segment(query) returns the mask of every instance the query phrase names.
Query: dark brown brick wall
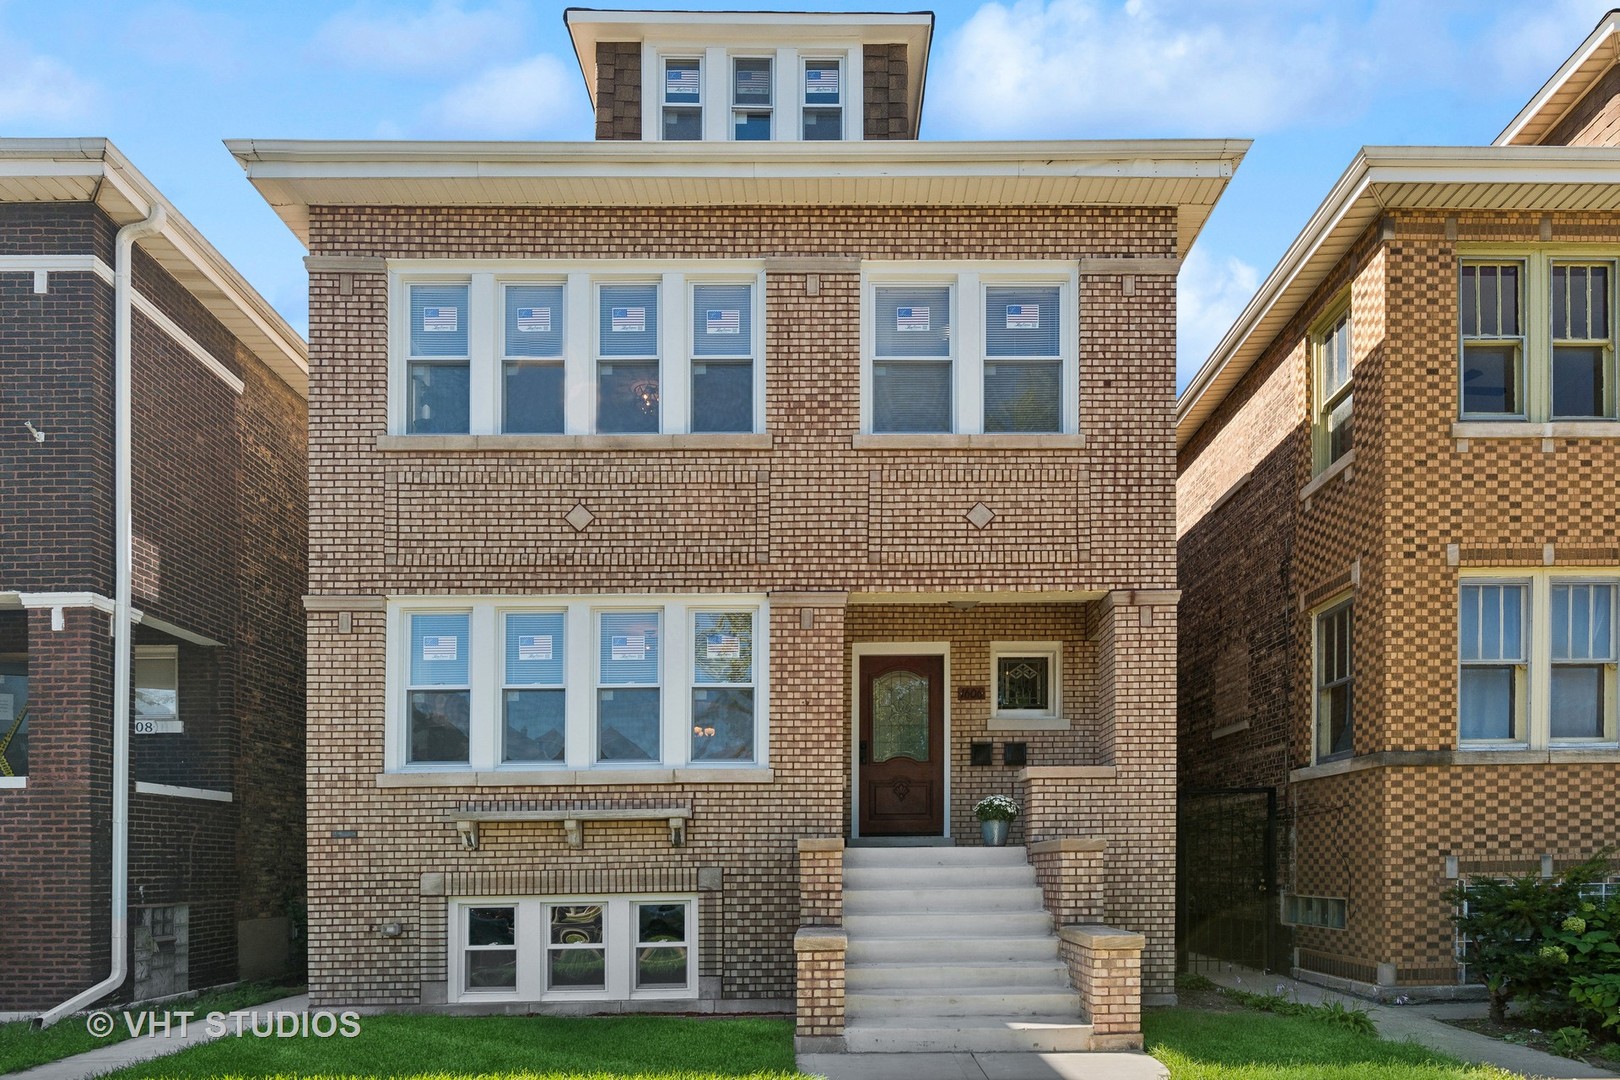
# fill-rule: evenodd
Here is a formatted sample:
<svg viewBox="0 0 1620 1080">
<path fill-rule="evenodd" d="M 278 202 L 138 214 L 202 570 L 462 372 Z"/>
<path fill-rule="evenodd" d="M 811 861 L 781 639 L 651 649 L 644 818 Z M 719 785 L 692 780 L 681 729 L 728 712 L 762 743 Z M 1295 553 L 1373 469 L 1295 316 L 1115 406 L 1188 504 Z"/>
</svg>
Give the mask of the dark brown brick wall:
<svg viewBox="0 0 1620 1080">
<path fill-rule="evenodd" d="M 909 116 L 908 95 L 910 75 L 905 45 L 868 45 L 863 49 L 864 85 L 864 138 L 868 140 L 913 139 L 917 137 L 918 118 Z"/>
<path fill-rule="evenodd" d="M 596 139 L 601 140 L 640 140 L 642 136 L 642 94 L 641 45 L 636 42 L 598 42 L 597 50 Z"/>
<path fill-rule="evenodd" d="M 136 249 L 135 288 L 246 385 L 239 395 L 142 312 L 133 314 L 134 607 L 222 644 L 211 647 L 177 640 L 148 625 L 136 628 L 137 643 L 178 645 L 182 734 L 132 736 L 133 780 L 233 792 L 232 804 L 141 794 L 133 800 L 131 904 L 185 903 L 191 908 L 190 983 L 197 987 L 235 978 L 237 920 L 284 916 L 303 893 L 303 594 L 306 579 L 305 404 L 153 259 Z M 51 274 L 48 293 L 35 297 L 30 273 L 0 273 L 0 483 L 0 590 L 112 592 L 112 288 L 89 272 Z M 0 961 L 21 979 L 0 981 L 0 1009 L 50 1006 L 106 974 L 111 653 L 105 613 L 68 608 L 69 629 L 87 618 L 100 629 L 95 650 L 75 652 L 84 636 L 49 632 L 50 611 L 30 612 L 29 657 L 32 743 L 28 788 L 0 793 L 0 884 L 27 879 L 35 884 L 15 899 L 24 919 L 51 923 L 48 944 Z M 94 208 L 64 203 L 47 208 L 0 206 L 0 252 L 100 255 L 111 264 L 113 224 Z M 10 828 L 32 835 L 98 836 L 97 846 L 55 855 L 50 877 L 37 875 L 38 851 L 11 839 Z M 21 428 L 27 418 L 48 434 L 38 445 Z M 5 811 L 8 799 L 29 807 L 20 820 Z M 63 924 L 84 895 L 85 917 Z M 57 760 L 67 746 L 80 756 Z"/>
</svg>

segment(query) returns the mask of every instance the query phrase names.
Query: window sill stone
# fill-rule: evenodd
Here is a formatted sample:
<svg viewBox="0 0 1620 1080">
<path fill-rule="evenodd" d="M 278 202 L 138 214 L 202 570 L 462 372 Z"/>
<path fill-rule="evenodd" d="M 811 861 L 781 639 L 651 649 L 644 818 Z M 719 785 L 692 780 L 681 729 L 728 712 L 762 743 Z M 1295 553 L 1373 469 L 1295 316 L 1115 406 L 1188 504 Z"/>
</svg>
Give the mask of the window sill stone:
<svg viewBox="0 0 1620 1080">
<path fill-rule="evenodd" d="M 1298 496 L 1299 501 L 1304 502 L 1338 476 L 1348 473 L 1355 461 L 1356 450 L 1352 449 L 1320 473 L 1301 489 Z M 1348 483 L 1349 476 L 1344 476 Z"/>
<path fill-rule="evenodd" d="M 857 434 L 852 437 L 852 448 L 858 450 L 929 450 L 950 449 L 973 450 L 1024 450 L 1047 449 L 1080 450 L 1085 448 L 1085 436 L 1080 434 Z"/>
<path fill-rule="evenodd" d="M 987 723 L 987 730 L 993 732 L 1048 731 L 1067 731 L 1072 729 L 1072 722 L 1069 718 L 1057 717 L 1031 718 L 1005 717 L 991 717 Z"/>
<path fill-rule="evenodd" d="M 382 788 L 405 787 L 456 788 L 529 786 L 649 785 L 714 783 L 721 784 L 764 784 L 774 782 L 774 769 L 768 768 L 683 767 L 675 769 L 554 769 L 441 770 L 425 771 L 387 772 L 376 775 L 376 785 Z"/>
<path fill-rule="evenodd" d="M 1363 755 L 1292 770 L 1289 775 L 1290 782 L 1300 782 L 1336 776 L 1368 769 L 1399 767 L 1546 765 L 1591 764 L 1620 764 L 1620 748 L 1610 745 L 1564 746 L 1546 749 L 1528 749 L 1520 745 L 1503 747 L 1499 749 L 1476 748 L 1424 751 L 1387 751 Z"/>
<path fill-rule="evenodd" d="M 1620 420 L 1572 420 L 1543 423 L 1507 420 L 1503 421 L 1457 421 L 1451 425 L 1451 436 L 1458 439 L 1561 438 L 1620 438 Z"/>
<path fill-rule="evenodd" d="M 376 437 L 376 449 L 385 452 L 467 452 L 572 451 L 580 452 L 688 450 L 739 451 L 770 451 L 774 443 L 769 433 L 717 434 L 571 435 L 381 435 Z"/>
</svg>

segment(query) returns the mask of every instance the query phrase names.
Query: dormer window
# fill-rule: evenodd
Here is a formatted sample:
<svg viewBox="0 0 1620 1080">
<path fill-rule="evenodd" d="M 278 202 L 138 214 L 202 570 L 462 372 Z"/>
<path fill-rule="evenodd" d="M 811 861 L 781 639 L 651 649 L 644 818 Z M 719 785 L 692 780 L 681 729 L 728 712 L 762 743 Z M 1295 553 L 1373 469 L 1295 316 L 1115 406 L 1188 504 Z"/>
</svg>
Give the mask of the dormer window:
<svg viewBox="0 0 1620 1080">
<path fill-rule="evenodd" d="M 844 93 L 841 62 L 836 59 L 809 59 L 804 61 L 802 128 L 802 138 L 807 141 L 826 140 L 839 140 L 843 138 L 843 107 Z"/>
<path fill-rule="evenodd" d="M 768 141 L 772 136 L 773 62 L 770 58 L 736 57 L 732 60 L 733 68 L 732 91 L 733 95 L 732 136 L 736 141 Z"/>
<path fill-rule="evenodd" d="M 702 72 L 701 60 L 695 58 L 665 58 L 664 63 L 663 140 L 699 140 L 703 139 Z"/>
</svg>

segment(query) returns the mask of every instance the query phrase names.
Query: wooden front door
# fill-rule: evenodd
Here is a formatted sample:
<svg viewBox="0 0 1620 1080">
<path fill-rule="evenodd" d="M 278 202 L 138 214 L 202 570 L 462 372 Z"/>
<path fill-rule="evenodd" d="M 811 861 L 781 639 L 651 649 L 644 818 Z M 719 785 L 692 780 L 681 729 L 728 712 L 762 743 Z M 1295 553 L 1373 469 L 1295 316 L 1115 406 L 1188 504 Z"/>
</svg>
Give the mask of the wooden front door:
<svg viewBox="0 0 1620 1080">
<path fill-rule="evenodd" d="M 926 656 L 864 656 L 859 661 L 859 750 L 858 759 L 859 831 L 862 836 L 943 835 L 945 752 L 943 727 L 944 695 L 943 656 Z"/>
</svg>

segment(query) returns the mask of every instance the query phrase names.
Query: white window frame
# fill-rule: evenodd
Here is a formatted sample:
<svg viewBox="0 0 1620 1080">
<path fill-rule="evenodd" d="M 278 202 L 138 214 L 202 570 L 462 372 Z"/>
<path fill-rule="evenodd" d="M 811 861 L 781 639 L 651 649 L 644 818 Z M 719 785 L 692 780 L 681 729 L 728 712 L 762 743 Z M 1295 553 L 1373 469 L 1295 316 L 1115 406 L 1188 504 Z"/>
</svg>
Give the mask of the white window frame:
<svg viewBox="0 0 1620 1080">
<path fill-rule="evenodd" d="M 1076 435 L 1080 433 L 1078 268 L 1075 264 L 1054 262 L 969 263 L 951 262 L 871 262 L 863 263 L 861 305 L 861 434 L 873 435 L 873 367 L 882 361 L 876 350 L 876 297 L 879 287 L 950 287 L 953 321 L 950 351 L 953 423 L 949 433 L 876 433 L 883 437 L 925 438 L 984 434 L 985 314 L 988 288 L 1028 286 L 1059 287 L 1064 322 L 1061 335 L 1059 431 L 1044 435 Z M 992 433 L 997 438 L 1041 437 L 1036 433 Z"/>
<path fill-rule="evenodd" d="M 1311 736 L 1313 764 L 1344 760 L 1354 756 L 1355 706 L 1355 594 L 1351 591 L 1338 594 L 1311 610 L 1311 667 L 1312 677 Z M 1336 614 L 1342 608 L 1348 611 L 1350 674 L 1346 681 L 1350 688 L 1350 726 L 1352 746 L 1348 752 L 1323 753 L 1322 725 L 1325 718 L 1322 711 L 1323 684 L 1321 631 L 1324 618 Z"/>
<path fill-rule="evenodd" d="M 689 704 L 696 691 L 728 688 L 753 690 L 753 700 L 755 752 L 757 757 L 761 727 L 762 691 L 765 675 L 761 667 L 761 653 L 759 647 L 762 614 L 758 609 L 747 605 L 692 605 L 687 612 L 687 637 L 688 647 L 683 661 L 688 685 L 687 693 Z M 712 683 L 698 684 L 696 678 L 696 660 L 694 646 L 697 639 L 697 620 L 700 615 L 722 615 L 744 613 L 751 614 L 751 647 L 752 651 L 751 680 L 746 683 Z M 695 736 L 695 725 L 689 724 L 683 733 L 688 742 L 687 754 L 689 759 L 702 766 L 736 764 L 722 759 L 697 759 L 693 757 L 691 744 Z"/>
<path fill-rule="evenodd" d="M 521 775 L 575 771 L 625 772 L 695 768 L 705 770 L 756 771 L 770 767 L 769 606 L 763 594 L 713 594 L 580 596 L 427 596 L 390 598 L 387 614 L 385 675 L 386 695 L 384 766 L 387 773 L 464 774 L 472 784 L 476 773 L 505 773 L 521 784 Z M 755 698 L 753 761 L 691 761 L 690 734 L 693 681 L 690 664 L 668 659 L 689 654 L 694 611 L 748 611 L 754 614 Z M 660 611 L 661 757 L 655 761 L 597 762 L 596 700 L 600 613 L 645 611 Z M 504 706 L 504 633 L 505 615 L 565 611 L 565 758 L 563 762 L 503 762 Z M 469 613 L 469 762 L 410 763 L 408 691 L 410 616 L 418 614 Z"/>
<path fill-rule="evenodd" d="M 1329 306 L 1326 313 L 1313 327 L 1308 336 L 1312 373 L 1312 430 L 1313 476 L 1319 474 L 1353 451 L 1355 339 L 1350 291 L 1346 291 Z M 1346 324 L 1347 375 L 1344 383 L 1330 394 L 1328 389 L 1326 360 L 1328 344 L 1341 321 Z M 1351 406 L 1352 446 L 1336 458 L 1331 457 L 1330 422 L 1332 414 L 1342 402 Z"/>
<path fill-rule="evenodd" d="M 507 708 L 506 694 L 510 691 L 562 691 L 565 713 L 565 740 L 567 736 L 567 715 L 571 703 L 566 667 L 571 657 L 572 642 L 568 641 L 567 624 L 567 609 L 563 607 L 534 607 L 520 609 L 503 607 L 498 613 L 496 647 L 499 653 L 497 687 L 498 691 L 496 749 L 499 766 L 507 768 L 538 768 L 559 766 L 557 762 L 510 761 L 506 760 Z M 510 616 L 535 615 L 562 615 L 564 623 L 562 649 L 565 667 L 561 684 L 525 683 L 512 683 L 506 668 L 507 621 Z"/>
<path fill-rule="evenodd" d="M 143 722 L 181 722 L 183 718 L 179 699 L 180 689 L 179 651 L 177 645 L 136 645 L 134 649 L 133 660 L 150 662 L 155 661 L 168 661 L 174 675 L 175 705 L 173 713 L 166 717 L 132 717 L 133 722 L 138 725 Z M 132 665 L 131 682 L 132 692 L 139 689 L 139 682 L 134 673 L 134 665 Z"/>
<path fill-rule="evenodd" d="M 1454 325 L 1456 340 L 1457 417 L 1464 422 L 1591 424 L 1615 423 L 1620 417 L 1620 311 L 1620 257 L 1605 251 L 1566 245 L 1510 245 L 1458 244 L 1454 270 L 1459 307 Z M 1604 377 L 1605 414 L 1591 417 L 1557 417 L 1553 415 L 1552 376 L 1553 348 L 1551 306 L 1553 265 L 1607 265 L 1609 272 L 1609 336 Z M 1469 264 L 1517 264 L 1520 269 L 1520 336 L 1497 339 L 1465 339 L 1462 334 L 1461 285 L 1463 267 Z M 1518 342 L 1520 409 L 1517 413 L 1480 413 L 1463 411 L 1462 379 L 1465 340 Z"/>
<path fill-rule="evenodd" d="M 723 45 L 679 31 L 642 43 L 642 86 L 658 86 L 656 107 L 642 109 L 642 141 L 663 141 L 664 60 L 700 58 L 703 141 L 733 141 L 733 98 L 730 87 L 732 58 L 772 58 L 774 76 L 772 142 L 802 142 L 804 101 L 802 58 L 841 61 L 841 88 L 853 76 L 857 83 L 840 93 L 844 116 L 841 141 L 861 141 L 864 137 L 864 79 L 863 46 L 846 38 L 830 38 L 824 35 L 789 34 L 790 41 L 771 48 L 739 42 Z"/>
<path fill-rule="evenodd" d="M 1456 693 L 1453 728 L 1460 750 L 1559 751 L 1565 750 L 1620 749 L 1620 703 L 1617 698 L 1614 673 L 1605 674 L 1605 735 L 1598 739 L 1556 739 L 1551 738 L 1551 672 L 1552 668 L 1551 591 L 1553 584 L 1596 584 L 1620 586 L 1620 575 L 1612 568 L 1563 568 L 1507 573 L 1496 568 L 1461 571 L 1454 595 L 1458 633 L 1463 585 L 1526 585 L 1524 688 L 1521 693 L 1524 737 L 1504 740 L 1462 740 L 1460 724 L 1462 668 L 1460 640 L 1453 650 L 1456 667 Z M 1620 603 L 1611 605 L 1611 636 L 1620 630 Z"/>
<path fill-rule="evenodd" d="M 617 439 L 690 434 L 692 361 L 692 288 L 698 284 L 752 284 L 753 426 L 749 434 L 764 434 L 767 371 L 765 277 L 762 260 L 391 260 L 389 264 L 389 360 L 388 431 L 391 435 L 428 440 L 458 436 L 409 432 L 409 287 L 416 284 L 467 284 L 469 288 L 469 436 L 533 439 L 597 435 L 597 368 L 600 331 L 597 298 L 603 285 L 658 284 L 660 425 L 658 432 L 637 434 L 606 433 Z M 505 388 L 504 302 L 508 285 L 563 285 L 563 432 L 538 434 L 504 432 Z"/>
<path fill-rule="evenodd" d="M 780 84 L 778 58 L 774 51 L 738 50 L 729 53 L 727 70 L 728 82 L 726 98 L 727 106 L 727 137 L 729 141 L 746 141 L 736 139 L 736 121 L 739 113 L 762 112 L 767 114 L 770 133 L 765 140 L 745 140 L 770 142 L 777 141 L 777 132 L 780 113 L 787 110 L 778 110 Z M 765 61 L 770 65 L 769 69 L 771 86 L 770 103 L 764 106 L 747 106 L 737 102 L 735 77 L 736 63 L 741 60 L 754 60 Z"/>
<path fill-rule="evenodd" d="M 1070 727 L 1068 721 L 1063 719 L 1062 700 L 1062 643 L 1058 641 L 996 641 L 990 645 L 990 730 L 1038 730 Z M 1042 657 L 1049 661 L 1049 707 L 1043 710 L 1003 709 L 999 707 L 999 660 L 1010 657 Z"/>
<path fill-rule="evenodd" d="M 658 99 L 656 109 L 644 109 L 644 116 L 650 113 L 650 125 L 656 133 L 649 138 L 663 141 L 665 109 L 696 109 L 699 116 L 701 136 L 700 140 L 669 140 L 674 141 L 700 141 L 706 138 L 711 110 L 708 106 L 712 99 L 708 83 L 709 65 L 703 50 L 676 50 L 658 55 L 654 69 L 655 75 L 651 81 L 643 79 L 643 87 L 658 86 Z M 667 89 L 665 61 L 695 60 L 698 65 L 699 89 L 697 103 L 668 103 L 666 96 Z M 644 127 L 649 126 L 648 121 L 644 119 Z"/>
<path fill-rule="evenodd" d="M 560 366 L 563 370 L 565 403 L 567 395 L 567 362 L 568 346 L 567 337 L 571 328 L 567 275 L 553 275 L 549 277 L 516 278 L 501 276 L 496 279 L 496 297 L 494 349 L 497 363 L 495 375 L 496 382 L 497 410 L 495 418 L 495 428 L 505 433 L 507 396 L 506 367 L 512 364 L 535 366 Z M 563 290 L 562 310 L 556 314 L 563 324 L 565 337 L 562 355 L 558 358 L 513 356 L 507 352 L 505 333 L 505 314 L 507 293 L 510 288 L 524 286 L 560 286 Z"/>
<path fill-rule="evenodd" d="M 695 366 L 700 363 L 723 362 L 736 357 L 699 356 L 696 351 L 697 327 L 695 323 L 696 289 L 703 286 L 749 286 L 751 299 L 749 348 L 752 377 L 752 423 L 748 431 L 756 433 L 764 431 L 765 394 L 764 383 L 765 322 L 764 317 L 764 274 L 733 274 L 687 275 L 684 292 L 686 328 L 679 355 L 684 358 L 684 383 L 680 398 L 684 407 L 683 432 L 692 432 L 694 402 Z"/>
<path fill-rule="evenodd" d="M 1308 895 L 1284 892 L 1281 897 L 1279 920 L 1282 924 L 1344 932 L 1348 926 L 1348 900 L 1343 897 Z M 1313 909 L 1320 913 L 1336 909 L 1341 913 L 1342 926 L 1320 920 L 1312 920 L 1305 917 L 1306 912 Z"/>
<path fill-rule="evenodd" d="M 696 894 L 639 894 L 457 897 L 448 900 L 448 998 L 451 1003 L 678 1000 L 695 999 L 699 994 L 700 902 Z M 601 990 L 549 990 L 545 985 L 549 947 L 549 907 L 602 905 L 605 960 L 605 988 Z M 636 989 L 634 985 L 638 930 L 634 916 L 636 904 L 686 904 L 687 983 L 681 988 Z M 467 946 L 467 911 L 479 907 L 514 907 L 517 973 L 515 990 L 469 990 L 465 987 L 464 956 Z"/>
<path fill-rule="evenodd" d="M 798 139 L 804 140 L 805 112 L 812 109 L 820 111 L 839 111 L 840 140 L 815 140 L 817 141 L 846 141 L 852 138 L 849 128 L 852 112 L 849 108 L 851 87 L 849 80 L 849 62 L 847 54 L 825 53 L 809 50 L 799 52 L 797 60 L 795 92 L 798 102 Z M 806 66 L 811 63 L 836 63 L 838 67 L 839 89 L 839 102 L 835 104 L 811 104 L 806 91 Z M 861 108 L 852 113 L 864 120 L 864 101 Z M 856 92 L 862 91 L 857 79 Z M 861 138 L 859 132 L 853 138 Z"/>
</svg>

